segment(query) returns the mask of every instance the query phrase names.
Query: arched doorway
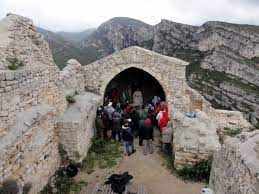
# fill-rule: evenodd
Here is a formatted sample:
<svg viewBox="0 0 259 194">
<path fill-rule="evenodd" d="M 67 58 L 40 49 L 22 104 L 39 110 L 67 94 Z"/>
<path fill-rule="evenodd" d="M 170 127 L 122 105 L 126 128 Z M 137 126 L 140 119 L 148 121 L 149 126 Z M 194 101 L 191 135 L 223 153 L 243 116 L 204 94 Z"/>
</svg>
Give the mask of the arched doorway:
<svg viewBox="0 0 259 194">
<path fill-rule="evenodd" d="M 139 88 L 143 95 L 143 98 L 144 104 L 151 101 L 150 100 L 155 96 L 159 96 L 163 102 L 164 101 L 166 100 L 166 96 L 164 90 L 156 78 L 155 78 L 151 75 L 145 71 L 141 69 L 133 67 L 131 67 L 121 72 L 114 77 L 108 84 L 105 91 L 105 95 L 103 96 L 111 96 L 112 91 L 115 89 L 120 93 L 123 91 L 127 93 L 132 98 L 132 94 Z"/>
</svg>

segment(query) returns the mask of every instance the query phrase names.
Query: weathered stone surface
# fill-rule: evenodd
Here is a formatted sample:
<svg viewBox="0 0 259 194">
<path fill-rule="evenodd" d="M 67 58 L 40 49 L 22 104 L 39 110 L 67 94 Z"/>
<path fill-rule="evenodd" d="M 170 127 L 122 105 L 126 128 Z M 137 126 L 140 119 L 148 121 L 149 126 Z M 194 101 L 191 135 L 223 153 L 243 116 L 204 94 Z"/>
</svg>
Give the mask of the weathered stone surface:
<svg viewBox="0 0 259 194">
<path fill-rule="evenodd" d="M 180 113 L 175 115 L 174 119 L 176 127 L 175 133 L 174 134 L 174 138 L 173 145 L 175 156 L 174 164 L 177 169 L 181 168 L 185 166 L 191 166 L 198 162 L 202 160 L 207 160 L 213 155 L 214 151 L 218 150 L 221 146 L 219 142 L 219 138 L 217 134 L 217 126 L 206 113 L 199 111 L 198 110 L 196 118 L 190 118 Z"/>
<path fill-rule="evenodd" d="M 84 80 L 83 69 L 81 65 L 78 61 L 74 59 L 71 59 L 67 61 L 67 64 L 65 68 L 60 72 L 60 75 L 61 79 L 65 86 L 65 94 L 68 95 L 74 95 L 75 93 L 79 93 L 77 94 L 84 92 L 85 90 Z"/>
<path fill-rule="evenodd" d="M 239 135 L 235 138 L 228 138 L 220 150 L 214 154 L 214 158 L 212 168 L 210 180 L 210 186 L 215 192 L 215 194 L 226 194 L 230 193 L 241 194 L 247 193 L 248 194 L 258 194 L 259 188 L 259 130 L 257 130 L 249 133 L 245 132 Z"/>
<path fill-rule="evenodd" d="M 67 152 L 69 159 L 75 162 L 81 162 L 84 157 L 86 157 L 88 149 L 91 144 L 91 140 L 95 134 L 94 129 L 95 114 L 97 107 L 101 100 L 100 96 L 92 93 L 87 92 L 82 95 L 78 95 L 74 96 L 75 100 L 75 103 L 69 105 L 68 108 L 62 116 L 58 119 L 57 124 L 57 128 L 59 132 L 58 136 L 59 140 L 63 147 Z"/>
<path fill-rule="evenodd" d="M 49 178 L 59 166 L 60 162 L 60 158 L 58 152 L 58 140 L 54 133 L 54 123 L 55 117 L 63 112 L 66 107 L 65 97 L 61 86 L 62 84 L 59 79 L 59 70 L 53 62 L 52 55 L 47 43 L 43 40 L 34 27 L 31 20 L 14 14 L 10 14 L 0 22 L 0 121 L 0 183 L 8 179 L 13 179 L 19 182 L 22 186 L 29 182 L 32 185 L 30 193 L 37 193 L 47 182 Z M 7 67 L 15 61 L 19 64 L 17 70 L 11 70 Z M 11 63 L 10 58 L 15 59 Z"/>
</svg>

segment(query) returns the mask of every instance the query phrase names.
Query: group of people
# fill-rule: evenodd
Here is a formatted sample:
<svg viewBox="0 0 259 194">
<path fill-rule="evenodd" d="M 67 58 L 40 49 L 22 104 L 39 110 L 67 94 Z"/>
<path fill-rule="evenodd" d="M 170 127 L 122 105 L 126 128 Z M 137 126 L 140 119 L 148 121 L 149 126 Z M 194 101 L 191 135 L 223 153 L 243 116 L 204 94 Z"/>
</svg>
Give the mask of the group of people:
<svg viewBox="0 0 259 194">
<path fill-rule="evenodd" d="M 132 154 L 136 151 L 134 147 L 134 138 L 137 137 L 139 138 L 139 145 L 143 147 L 143 154 L 145 155 L 149 153 L 152 154 L 153 152 L 154 131 L 154 127 L 159 127 L 162 138 L 163 146 L 163 151 L 165 154 L 169 153 L 171 149 L 171 145 L 173 130 L 173 123 L 168 114 L 168 107 L 166 103 L 161 101 L 159 97 L 155 96 L 150 100 L 144 103 L 142 93 L 140 89 L 136 89 L 132 95 L 132 98 L 126 96 L 124 92 L 119 93 L 116 89 L 111 95 L 106 98 L 107 100 L 104 105 L 99 107 L 97 111 L 96 124 L 97 133 L 99 137 L 103 138 L 107 138 L 112 137 L 115 141 L 119 142 L 123 139 L 125 147 L 125 152 L 128 156 Z"/>
</svg>

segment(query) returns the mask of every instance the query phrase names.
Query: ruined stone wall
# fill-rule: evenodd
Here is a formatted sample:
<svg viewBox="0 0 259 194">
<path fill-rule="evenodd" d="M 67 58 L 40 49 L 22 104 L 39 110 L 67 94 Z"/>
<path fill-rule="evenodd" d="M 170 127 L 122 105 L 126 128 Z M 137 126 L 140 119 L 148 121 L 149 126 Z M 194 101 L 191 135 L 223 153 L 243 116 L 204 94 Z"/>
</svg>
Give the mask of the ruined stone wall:
<svg viewBox="0 0 259 194">
<path fill-rule="evenodd" d="M 43 186 L 47 183 L 50 176 L 56 171 L 59 166 L 60 160 L 56 136 L 54 134 L 53 116 L 50 106 L 42 105 L 40 106 L 35 106 L 18 114 L 15 120 L 15 124 L 9 128 L 9 132 L 4 136 L 0 137 L 1 144 L 0 147 L 0 182 L 3 182 L 7 180 L 15 180 L 20 188 L 27 184 L 31 185 L 30 193 L 36 193 L 43 188 Z"/>
<path fill-rule="evenodd" d="M 59 132 L 58 136 L 61 144 L 67 153 L 69 159 L 75 162 L 81 162 L 84 157 L 86 157 L 89 148 L 91 144 L 91 140 L 95 133 L 95 123 L 94 123 L 96 115 L 97 106 L 98 106 L 100 102 L 101 96 L 91 93 L 87 92 L 80 95 L 74 96 L 75 100 L 75 103 L 69 104 L 68 108 L 62 116 L 58 119 L 57 124 L 57 128 Z"/>
<path fill-rule="evenodd" d="M 58 152 L 58 141 L 54 132 L 55 118 L 64 111 L 67 105 L 62 89 L 62 84 L 59 80 L 59 71 L 52 58 L 51 52 L 48 45 L 37 31 L 31 20 L 17 15 L 10 14 L 0 22 L 0 121 L 0 183 L 10 179 L 18 182 L 20 188 L 26 184 L 30 184 L 31 188 L 30 193 L 37 193 L 47 183 L 48 179 L 55 171 L 59 167 L 60 159 Z"/>
<path fill-rule="evenodd" d="M 61 92 L 56 82 L 58 78 L 58 72 L 53 69 L 47 69 L 44 67 L 36 67 L 31 69 L 11 70 L 0 70 L 0 100 L 1 104 L 0 115 L 0 122 L 7 124 L 5 125 L 12 124 L 17 113 L 35 105 L 45 103 L 50 105 L 54 107 L 53 111 L 57 114 L 61 113 L 65 107 L 64 102 L 65 102 L 63 97 L 61 97 Z M 0 129 L 0 134 L 2 132 Z"/>
<path fill-rule="evenodd" d="M 259 130 L 251 132 L 245 132 L 239 135 L 235 138 L 228 138 L 222 147 L 219 151 L 215 153 L 213 162 L 212 167 L 210 181 L 210 186 L 215 192 L 215 194 L 259 194 Z"/>
<path fill-rule="evenodd" d="M 174 165 L 177 169 L 179 169 L 185 166 L 192 166 L 198 162 L 202 160 L 207 160 L 213 155 L 214 151 L 220 148 L 219 138 L 217 134 L 217 125 L 211 121 L 211 118 L 204 112 L 198 111 L 195 118 L 191 118 L 187 117 L 181 113 L 176 114 L 174 118 L 175 129 L 173 141 L 173 152 L 175 156 Z"/>
</svg>

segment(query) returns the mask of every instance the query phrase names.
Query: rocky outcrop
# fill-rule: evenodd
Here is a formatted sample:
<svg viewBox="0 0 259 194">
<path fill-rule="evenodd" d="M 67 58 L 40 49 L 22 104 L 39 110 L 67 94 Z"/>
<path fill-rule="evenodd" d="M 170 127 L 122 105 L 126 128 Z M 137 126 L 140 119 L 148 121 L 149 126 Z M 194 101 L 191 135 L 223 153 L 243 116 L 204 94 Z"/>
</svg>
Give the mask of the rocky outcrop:
<svg viewBox="0 0 259 194">
<path fill-rule="evenodd" d="M 82 48 L 85 54 L 88 58 L 85 64 L 92 62 L 96 60 L 104 57 L 110 54 L 118 51 L 124 48 L 132 46 L 139 46 L 150 49 L 152 48 L 153 36 L 153 27 L 138 20 L 127 18 L 119 17 L 109 20 L 98 27 L 96 31 L 90 35 L 87 39 L 82 42 Z"/>
<path fill-rule="evenodd" d="M 188 50 L 192 48 L 195 48 L 195 42 L 193 39 L 195 33 L 198 29 L 198 27 L 193 26 L 174 22 L 166 20 L 162 20 L 160 23 L 154 26 L 154 31 L 153 46 L 151 49 L 156 52 L 166 55 L 171 56 L 176 56 L 177 52 L 179 52 L 179 50 Z"/>
</svg>

